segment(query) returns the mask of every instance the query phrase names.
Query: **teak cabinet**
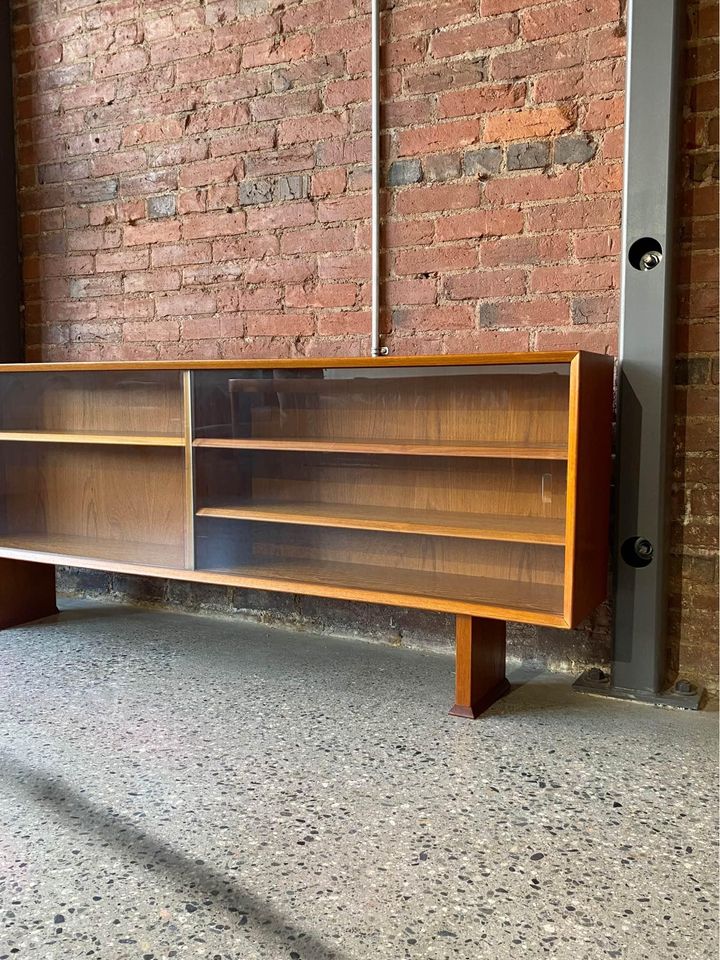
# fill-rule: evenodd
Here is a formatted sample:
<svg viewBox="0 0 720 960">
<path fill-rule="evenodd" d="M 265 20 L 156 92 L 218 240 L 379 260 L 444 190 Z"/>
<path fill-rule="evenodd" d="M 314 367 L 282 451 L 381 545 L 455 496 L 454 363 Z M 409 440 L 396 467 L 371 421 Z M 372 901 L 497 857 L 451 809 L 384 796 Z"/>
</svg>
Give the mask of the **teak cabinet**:
<svg viewBox="0 0 720 960">
<path fill-rule="evenodd" d="M 570 628 L 606 597 L 613 361 L 610 357 L 581 353 L 251 362 L 0 365 L 0 627 L 43 616 L 55 610 L 53 566 L 58 564 L 446 611 L 457 616 L 457 687 L 454 714 L 475 715 L 507 689 L 504 671 L 505 620 Z"/>
</svg>

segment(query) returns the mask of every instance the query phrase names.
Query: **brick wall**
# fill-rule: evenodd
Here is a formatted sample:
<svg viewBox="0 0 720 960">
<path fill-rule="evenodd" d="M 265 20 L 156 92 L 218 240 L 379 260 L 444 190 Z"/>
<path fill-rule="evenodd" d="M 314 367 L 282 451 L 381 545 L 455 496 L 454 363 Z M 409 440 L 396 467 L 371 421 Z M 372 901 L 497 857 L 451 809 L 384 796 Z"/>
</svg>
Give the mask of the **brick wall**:
<svg viewBox="0 0 720 960">
<path fill-rule="evenodd" d="M 670 627 L 670 668 L 717 685 L 718 661 L 718 261 L 718 4 L 691 0 L 687 12 L 684 84 L 682 92 L 681 167 L 679 206 L 680 254 L 675 379 L 674 470 L 671 538 Z"/>
<path fill-rule="evenodd" d="M 27 356 L 51 359 L 277 356 L 366 353 L 369 324 L 369 20 L 367 0 L 312 0 L 283 4 L 272 1 L 42 0 L 16 5 L 18 143 L 25 260 Z M 612 351 L 615 337 L 624 39 L 617 0 L 577 1 L 521 8 L 515 0 L 448 0 L 438 4 L 399 3 L 384 17 L 384 149 L 388 171 L 384 241 L 386 323 L 393 352 L 540 349 L 561 345 Z"/>
<path fill-rule="evenodd" d="M 367 354 L 369 339 L 369 35 L 368 0 L 204 0 L 15 0 L 17 122 L 28 358 L 56 359 L 274 357 Z M 383 151 L 386 174 L 383 271 L 385 341 L 393 353 L 432 353 L 581 347 L 613 353 L 616 343 L 625 30 L 619 0 L 575 0 L 538 4 L 506 0 L 443 0 L 435 4 L 397 1 L 383 15 Z M 516 633 L 517 653 L 541 652 L 554 662 L 593 663 L 607 658 L 607 611 L 576 635 Z M 714 561 L 686 537 L 675 537 L 677 609 L 689 595 L 695 560 Z M 695 618 L 710 595 L 710 566 L 703 566 L 706 584 L 675 622 L 675 662 L 692 643 Z M 368 617 L 350 605 L 331 614 L 303 606 L 309 619 Z M 387 610 L 373 628 L 391 637 L 397 621 Z M 698 295 L 692 293 L 683 317 L 696 320 Z M 267 601 L 243 598 L 240 608 L 267 609 Z M 707 24 L 709 6 L 694 6 L 696 19 Z M 694 338 L 687 370 L 699 371 Z M 679 481 L 679 498 L 702 489 Z M 706 140 L 692 149 L 707 154 Z"/>
</svg>

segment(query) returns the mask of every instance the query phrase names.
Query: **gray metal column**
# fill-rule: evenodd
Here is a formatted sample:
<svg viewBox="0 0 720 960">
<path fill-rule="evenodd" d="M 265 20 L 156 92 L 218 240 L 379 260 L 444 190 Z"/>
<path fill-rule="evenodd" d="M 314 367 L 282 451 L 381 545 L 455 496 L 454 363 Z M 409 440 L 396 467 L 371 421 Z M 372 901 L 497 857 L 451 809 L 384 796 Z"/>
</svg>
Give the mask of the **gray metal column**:
<svg viewBox="0 0 720 960">
<path fill-rule="evenodd" d="M 11 20 L 10 3 L 0 3 L 0 305 L 0 361 L 11 362 L 23 360 L 23 348 L 21 305 L 21 287 L 18 232 L 15 154 L 15 131 L 12 74 Z"/>
<path fill-rule="evenodd" d="M 698 691 L 673 690 L 662 694 L 666 665 L 667 554 L 668 537 L 670 449 L 674 307 L 674 255 L 673 218 L 678 112 L 677 80 L 681 25 L 678 20 L 678 0 L 629 0 L 628 17 L 622 254 L 621 312 L 619 342 L 618 419 L 614 610 L 614 652 L 611 678 L 590 670 L 577 681 L 576 688 L 617 696 L 698 707 Z"/>
</svg>

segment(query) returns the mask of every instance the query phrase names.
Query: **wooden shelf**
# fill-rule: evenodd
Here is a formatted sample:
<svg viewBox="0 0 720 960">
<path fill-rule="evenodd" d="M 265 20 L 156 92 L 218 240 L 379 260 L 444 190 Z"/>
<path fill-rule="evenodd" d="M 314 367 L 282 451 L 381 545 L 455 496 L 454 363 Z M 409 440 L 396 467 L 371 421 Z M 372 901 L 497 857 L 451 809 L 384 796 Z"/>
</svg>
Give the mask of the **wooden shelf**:
<svg viewBox="0 0 720 960">
<path fill-rule="evenodd" d="M 472 539 L 544 544 L 563 546 L 565 537 L 564 520 L 553 518 L 484 515 L 466 512 L 448 512 L 376 506 L 279 501 L 235 501 L 204 507 L 196 511 L 198 516 L 296 524 L 301 525 L 398 532 Z"/>
<path fill-rule="evenodd" d="M 141 446 L 180 447 L 184 446 L 185 442 L 183 436 L 174 436 L 146 434 L 121 434 L 113 433 L 65 432 L 14 430 L 1 430 L 0 435 L 0 441 L 28 442 L 39 443 L 62 443 Z"/>
<path fill-rule="evenodd" d="M 100 559 L 114 563 L 125 563 L 147 568 L 181 568 L 184 564 L 184 554 L 182 546 L 177 544 L 167 545 L 152 543 L 142 543 L 125 540 L 96 539 L 87 537 L 53 534 L 26 533 L 9 535 L 0 537 L 0 556 L 5 552 L 25 551 L 38 555 L 50 555 L 58 560 L 71 559 L 82 566 L 82 560 L 95 560 Z"/>
<path fill-rule="evenodd" d="M 285 583 L 284 589 L 303 593 L 306 585 L 321 587 L 321 595 L 338 597 L 371 594 L 376 602 L 406 603 L 410 606 L 432 607 L 432 601 L 452 601 L 474 605 L 492 610 L 502 618 L 538 621 L 534 617 L 528 618 L 527 612 L 544 617 L 555 618 L 562 614 L 563 594 L 562 585 L 503 580 L 393 568 L 366 564 L 302 562 L 295 560 L 275 560 L 270 562 L 250 563 L 235 568 L 206 571 L 217 577 L 240 578 L 273 588 L 273 583 Z"/>
<path fill-rule="evenodd" d="M 349 439 L 324 440 L 293 439 L 218 438 L 202 438 L 192 441 L 195 447 L 247 450 L 279 450 L 311 452 L 362 453 L 419 456 L 441 456 L 516 459 L 567 460 L 567 446 L 556 444 L 513 443 L 494 441 L 482 443 L 462 442 L 428 442 L 386 441 L 378 442 Z"/>
</svg>

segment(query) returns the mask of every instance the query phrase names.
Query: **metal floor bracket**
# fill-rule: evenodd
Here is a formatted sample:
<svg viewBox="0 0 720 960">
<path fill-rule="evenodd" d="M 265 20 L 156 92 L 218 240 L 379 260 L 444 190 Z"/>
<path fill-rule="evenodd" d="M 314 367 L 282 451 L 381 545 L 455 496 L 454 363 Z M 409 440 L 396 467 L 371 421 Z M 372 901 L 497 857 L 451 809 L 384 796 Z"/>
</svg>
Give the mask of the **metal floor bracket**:
<svg viewBox="0 0 720 960">
<path fill-rule="evenodd" d="M 612 686 L 611 675 L 594 668 L 585 671 L 573 684 L 573 688 L 578 692 L 603 697 L 686 710 L 699 710 L 704 699 L 705 689 L 683 680 L 678 680 L 671 688 L 658 692 Z"/>
</svg>

